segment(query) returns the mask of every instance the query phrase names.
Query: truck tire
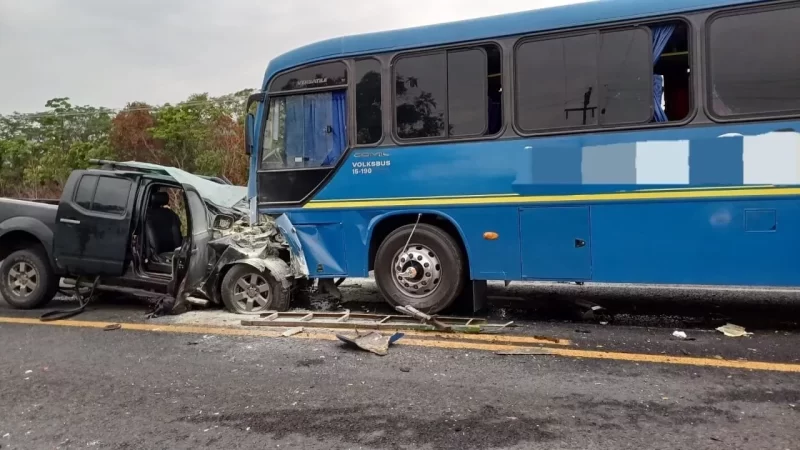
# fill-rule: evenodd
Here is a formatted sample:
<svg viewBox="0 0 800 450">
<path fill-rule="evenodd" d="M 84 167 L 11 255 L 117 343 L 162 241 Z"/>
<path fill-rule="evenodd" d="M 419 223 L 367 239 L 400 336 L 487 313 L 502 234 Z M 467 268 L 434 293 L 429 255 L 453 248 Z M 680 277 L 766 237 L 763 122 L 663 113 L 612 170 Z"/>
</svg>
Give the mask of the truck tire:
<svg viewBox="0 0 800 450">
<path fill-rule="evenodd" d="M 377 285 L 384 298 L 393 306 L 411 306 L 425 313 L 432 314 L 438 313 L 450 307 L 463 290 L 465 283 L 465 260 L 462 250 L 452 236 L 438 227 L 426 224 L 418 224 L 407 247 L 405 247 L 415 225 L 407 225 L 399 228 L 390 234 L 381 244 L 375 257 L 374 272 Z"/>
<path fill-rule="evenodd" d="M 284 288 L 280 282 L 276 280 L 270 272 L 263 272 L 247 264 L 236 264 L 228 271 L 222 281 L 220 295 L 227 309 L 232 312 L 239 314 L 258 314 L 268 311 L 285 311 L 289 308 L 290 296 L 289 290 Z"/>
<path fill-rule="evenodd" d="M 48 259 L 43 250 L 35 248 L 29 248 L 12 252 L 0 265 L 0 293 L 3 299 L 13 307 L 19 309 L 34 309 L 43 306 L 52 300 L 58 289 L 58 278 L 54 273 Z"/>
</svg>

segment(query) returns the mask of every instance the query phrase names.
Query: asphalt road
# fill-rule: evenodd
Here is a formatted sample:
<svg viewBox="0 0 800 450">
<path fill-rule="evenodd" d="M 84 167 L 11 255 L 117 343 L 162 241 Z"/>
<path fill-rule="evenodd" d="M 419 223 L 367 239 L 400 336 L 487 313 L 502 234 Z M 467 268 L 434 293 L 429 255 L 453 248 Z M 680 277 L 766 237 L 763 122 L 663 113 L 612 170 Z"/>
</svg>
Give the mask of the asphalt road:
<svg viewBox="0 0 800 450">
<path fill-rule="evenodd" d="M 599 287 L 547 286 L 504 291 L 534 300 L 523 313 L 513 299 L 497 299 L 492 317 L 518 319 L 525 326 L 506 332 L 511 336 L 541 335 L 569 340 L 566 350 L 587 352 L 580 357 L 560 355 L 501 356 L 472 344 L 396 345 L 384 357 L 346 348 L 335 340 L 232 336 L 218 327 L 233 326 L 241 318 L 220 312 L 201 312 L 144 322 L 144 306 L 133 303 L 99 304 L 75 320 L 153 324 L 149 331 L 127 329 L 104 331 L 77 323 L 67 326 L 9 322 L 41 313 L 13 311 L 0 303 L 0 449 L 183 449 L 212 448 L 373 449 L 800 449 L 800 335 L 791 323 L 797 307 L 793 295 L 775 291 L 756 301 L 753 293 L 698 293 L 694 301 L 659 291 L 648 296 Z M 607 316 L 576 319 L 574 309 L 536 301 L 570 296 L 591 299 L 613 309 Z M 720 320 L 747 319 L 751 337 L 727 338 L 710 328 Z M 348 288 L 353 297 L 370 295 L 368 283 Z M 670 336 L 678 324 L 694 341 L 679 340 Z M 740 368 L 714 367 L 714 361 L 742 364 Z M 166 332 L 189 324 L 199 327 L 190 332 Z M 777 363 L 754 370 L 745 365 L 751 362 Z M 359 307 L 375 310 L 381 306 L 371 303 Z M 686 358 L 697 358 L 698 364 L 686 363 Z"/>
</svg>

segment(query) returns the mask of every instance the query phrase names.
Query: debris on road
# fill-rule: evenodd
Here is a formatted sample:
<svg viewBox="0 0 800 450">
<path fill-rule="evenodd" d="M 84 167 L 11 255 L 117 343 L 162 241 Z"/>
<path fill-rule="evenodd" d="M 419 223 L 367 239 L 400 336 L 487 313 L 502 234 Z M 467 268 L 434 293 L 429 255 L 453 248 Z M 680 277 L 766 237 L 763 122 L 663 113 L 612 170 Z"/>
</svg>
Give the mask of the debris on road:
<svg viewBox="0 0 800 450">
<path fill-rule="evenodd" d="M 676 330 L 672 333 L 673 337 L 679 340 L 690 341 L 694 341 L 697 339 L 693 337 L 689 337 L 684 331 Z"/>
<path fill-rule="evenodd" d="M 580 298 L 572 300 L 573 305 L 577 307 L 583 311 L 580 313 L 581 319 L 586 320 L 593 320 L 598 318 L 598 315 L 603 315 L 603 311 L 605 311 L 605 308 L 593 302 L 583 299 Z"/>
<path fill-rule="evenodd" d="M 728 337 L 740 337 L 749 336 L 754 333 L 747 332 L 745 328 L 734 324 L 729 323 L 725 325 L 715 329 Z"/>
<path fill-rule="evenodd" d="M 285 337 L 289 337 L 297 334 L 303 332 L 303 327 L 294 327 L 296 328 L 291 328 L 283 332 L 281 336 Z"/>
<path fill-rule="evenodd" d="M 387 355 L 389 346 L 404 336 L 403 333 L 398 332 L 391 335 L 385 336 L 376 331 L 363 334 L 357 331 L 355 337 L 340 334 L 336 334 L 336 337 L 347 344 L 378 355 L 383 356 Z"/>
<path fill-rule="evenodd" d="M 261 314 L 261 320 L 241 320 L 241 326 L 294 327 L 319 328 L 332 328 L 388 330 L 447 331 L 467 333 L 479 333 L 484 332 L 486 328 L 498 330 L 513 326 L 514 321 L 501 324 L 489 324 L 485 318 L 467 318 L 436 316 L 435 320 L 438 325 L 426 321 L 422 323 L 418 318 L 406 315 L 391 315 L 352 313 L 349 309 L 342 312 L 278 312 L 272 311 Z"/>
<path fill-rule="evenodd" d="M 452 331 L 452 328 L 443 323 L 439 321 L 433 316 L 428 315 L 424 313 L 409 305 L 410 306 L 397 306 L 395 309 L 399 312 L 416 318 L 420 320 L 423 324 L 430 323 L 439 331 Z"/>
<path fill-rule="evenodd" d="M 104 331 L 110 331 L 117 330 L 122 328 L 121 324 L 117 323 L 113 323 L 108 325 L 103 328 Z"/>
<path fill-rule="evenodd" d="M 536 348 L 530 348 L 515 350 L 506 351 L 502 351 L 494 352 L 498 355 L 509 356 L 539 355 L 554 355 L 554 352 L 550 349 L 542 347 Z"/>
</svg>

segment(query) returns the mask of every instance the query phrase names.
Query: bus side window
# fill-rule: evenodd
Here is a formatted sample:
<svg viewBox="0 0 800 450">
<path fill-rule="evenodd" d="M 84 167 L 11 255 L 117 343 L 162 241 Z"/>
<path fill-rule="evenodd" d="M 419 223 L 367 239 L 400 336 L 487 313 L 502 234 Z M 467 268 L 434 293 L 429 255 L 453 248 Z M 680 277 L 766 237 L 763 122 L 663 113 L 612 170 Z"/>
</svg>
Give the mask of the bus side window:
<svg viewBox="0 0 800 450">
<path fill-rule="evenodd" d="M 654 44 L 653 56 L 654 64 L 653 90 L 655 99 L 654 106 L 654 122 L 665 122 L 680 121 L 688 117 L 692 110 L 691 91 L 691 74 L 689 40 L 689 29 L 687 24 L 681 21 L 675 21 L 650 25 Z"/>
<path fill-rule="evenodd" d="M 488 136 L 497 134 L 503 127 L 502 104 L 502 57 L 500 48 L 495 43 L 480 46 L 448 50 L 418 55 L 402 56 L 394 63 L 393 78 L 395 84 L 394 113 L 394 126 L 398 137 L 405 140 L 425 138 L 442 139 Z"/>
<path fill-rule="evenodd" d="M 380 141 L 383 133 L 382 124 L 381 69 L 381 64 L 378 60 L 370 59 L 356 60 L 356 125 L 357 145 L 364 145 L 374 144 Z"/>
<path fill-rule="evenodd" d="M 691 113 L 690 65 L 688 26 L 681 20 L 633 28 L 603 30 L 577 35 L 528 40 L 521 43 L 516 50 L 516 102 L 518 127 L 525 131 L 531 132 L 604 126 L 614 126 L 681 121 Z"/>
<path fill-rule="evenodd" d="M 487 74 L 488 81 L 487 85 L 488 107 L 488 128 L 486 134 L 491 135 L 497 134 L 503 128 L 502 101 L 502 94 L 503 90 L 502 85 L 503 78 L 502 69 L 502 55 L 499 47 L 495 45 L 485 45 L 483 47 L 487 55 Z"/>
<path fill-rule="evenodd" d="M 711 19 L 707 32 L 709 47 L 709 101 L 712 114 L 721 118 L 734 118 L 759 115 L 797 116 L 800 111 L 800 60 L 797 56 L 800 39 L 800 6 L 793 2 L 780 7 L 776 5 L 726 13 Z"/>
</svg>

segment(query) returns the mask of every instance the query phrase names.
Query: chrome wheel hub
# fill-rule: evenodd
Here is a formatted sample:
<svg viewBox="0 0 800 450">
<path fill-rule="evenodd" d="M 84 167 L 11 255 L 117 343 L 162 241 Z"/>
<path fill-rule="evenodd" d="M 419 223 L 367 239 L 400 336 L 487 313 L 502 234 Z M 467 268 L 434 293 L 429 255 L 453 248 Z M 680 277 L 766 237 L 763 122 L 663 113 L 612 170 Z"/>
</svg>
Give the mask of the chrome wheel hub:
<svg viewBox="0 0 800 450">
<path fill-rule="evenodd" d="M 416 298 L 422 298 L 431 295 L 438 287 L 441 280 L 441 264 L 437 255 L 426 246 L 418 244 L 410 244 L 407 249 L 399 251 L 393 259 L 393 266 L 392 271 L 394 284 L 407 295 Z"/>
<path fill-rule="evenodd" d="M 39 274 L 35 267 L 25 262 L 19 262 L 14 264 L 8 274 L 8 284 L 10 287 L 12 293 L 20 297 L 27 297 L 38 287 L 39 279 Z"/>
<path fill-rule="evenodd" d="M 256 274 L 251 274 L 243 276 L 239 279 L 234 287 L 234 292 L 233 299 L 239 309 L 245 311 L 259 311 L 268 307 L 271 293 L 269 285 L 267 281 L 263 276 Z"/>
</svg>

